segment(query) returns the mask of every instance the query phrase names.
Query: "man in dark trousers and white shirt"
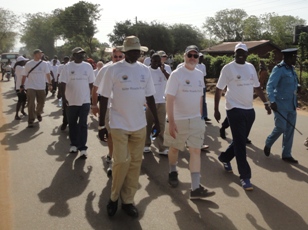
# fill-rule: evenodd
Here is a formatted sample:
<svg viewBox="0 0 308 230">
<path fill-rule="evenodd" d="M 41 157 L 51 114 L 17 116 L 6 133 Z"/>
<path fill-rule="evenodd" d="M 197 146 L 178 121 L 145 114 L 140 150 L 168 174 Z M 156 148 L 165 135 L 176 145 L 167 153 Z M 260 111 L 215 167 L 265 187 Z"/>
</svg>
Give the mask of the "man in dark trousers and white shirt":
<svg viewBox="0 0 308 230">
<path fill-rule="evenodd" d="M 66 110 L 69 127 L 69 135 L 71 143 L 70 149 L 70 153 L 76 153 L 80 150 L 80 156 L 83 158 L 87 158 L 87 145 L 86 147 L 88 131 L 87 120 L 90 109 L 90 92 L 91 92 L 94 80 L 94 74 L 92 66 L 88 63 L 83 61 L 85 56 L 85 51 L 81 47 L 77 47 L 72 50 L 72 54 L 74 59 L 75 60 L 65 65 L 61 73 L 61 78 L 62 100 L 67 106 Z"/>
<path fill-rule="evenodd" d="M 227 86 L 226 101 L 226 106 L 227 114 L 232 134 L 233 140 L 226 151 L 221 153 L 218 159 L 222 162 L 226 171 L 232 172 L 232 169 L 230 161 L 235 157 L 237 162 L 238 169 L 240 176 L 240 181 L 244 190 L 254 190 L 250 182 L 251 176 L 251 170 L 246 158 L 246 141 L 252 126 L 255 119 L 255 112 L 253 108 L 253 92 L 255 91 L 262 101 L 263 101 L 268 114 L 271 114 L 271 110 L 260 86 L 257 73 L 254 67 L 251 63 L 246 62 L 248 54 L 248 50 L 246 45 L 242 43 L 238 43 L 235 47 L 235 60 L 224 66 L 222 70 L 216 86 L 214 114 L 215 118 L 218 122 L 221 118 L 219 110 L 219 103 L 223 91 Z"/>
</svg>

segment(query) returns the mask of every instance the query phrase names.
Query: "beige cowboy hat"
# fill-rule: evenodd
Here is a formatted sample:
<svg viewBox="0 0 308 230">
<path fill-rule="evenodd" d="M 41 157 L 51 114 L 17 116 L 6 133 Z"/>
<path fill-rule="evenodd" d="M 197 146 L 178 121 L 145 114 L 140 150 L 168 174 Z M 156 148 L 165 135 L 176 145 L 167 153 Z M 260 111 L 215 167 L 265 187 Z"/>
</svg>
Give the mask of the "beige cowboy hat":
<svg viewBox="0 0 308 230">
<path fill-rule="evenodd" d="M 122 52 L 126 52 L 132 50 L 138 50 L 146 52 L 148 51 L 148 48 L 144 46 L 141 46 L 140 42 L 138 37 L 134 36 L 129 36 L 125 38 L 122 46 L 117 46 L 116 48 L 121 50 Z"/>
</svg>

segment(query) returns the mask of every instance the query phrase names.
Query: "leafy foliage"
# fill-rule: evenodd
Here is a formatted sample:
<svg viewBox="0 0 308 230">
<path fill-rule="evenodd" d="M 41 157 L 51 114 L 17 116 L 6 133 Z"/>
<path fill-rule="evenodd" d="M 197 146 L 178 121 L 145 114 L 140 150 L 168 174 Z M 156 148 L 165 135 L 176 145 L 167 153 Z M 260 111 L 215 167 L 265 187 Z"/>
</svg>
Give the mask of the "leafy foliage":
<svg viewBox="0 0 308 230">
<path fill-rule="evenodd" d="M 15 41 L 17 34 L 14 30 L 17 25 L 16 23 L 17 19 L 17 16 L 12 12 L 3 8 L 0 8 L 0 53 L 7 52 L 8 52 L 14 47 Z"/>
</svg>

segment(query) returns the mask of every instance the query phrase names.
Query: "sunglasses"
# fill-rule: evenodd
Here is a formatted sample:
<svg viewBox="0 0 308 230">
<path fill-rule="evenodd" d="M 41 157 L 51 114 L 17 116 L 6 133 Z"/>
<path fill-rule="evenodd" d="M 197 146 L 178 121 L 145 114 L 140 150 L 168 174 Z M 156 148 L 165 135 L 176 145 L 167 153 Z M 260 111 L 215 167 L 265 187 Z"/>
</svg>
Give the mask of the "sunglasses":
<svg viewBox="0 0 308 230">
<path fill-rule="evenodd" d="M 124 56 L 119 55 L 119 56 L 114 55 L 113 57 L 116 58 L 122 58 Z"/>
<path fill-rule="evenodd" d="M 192 54 L 190 53 L 186 55 L 188 56 L 186 57 L 190 58 L 194 57 L 195 59 L 199 58 L 199 54 Z"/>
</svg>

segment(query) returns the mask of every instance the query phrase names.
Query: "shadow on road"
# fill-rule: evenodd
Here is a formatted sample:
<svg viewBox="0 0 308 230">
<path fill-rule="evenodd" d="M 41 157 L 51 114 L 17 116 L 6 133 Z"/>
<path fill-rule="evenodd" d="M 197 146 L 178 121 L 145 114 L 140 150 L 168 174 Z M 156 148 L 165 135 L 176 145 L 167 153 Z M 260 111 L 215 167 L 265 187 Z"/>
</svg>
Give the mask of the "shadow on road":
<svg viewBox="0 0 308 230">
<path fill-rule="evenodd" d="M 89 178 L 92 170 L 91 166 L 86 167 L 88 168 L 84 172 L 85 160 L 80 158 L 75 159 L 77 155 L 73 154 L 69 154 L 66 158 L 64 162 L 58 170 L 53 179 L 50 186 L 44 189 L 38 193 L 39 200 L 43 203 L 54 203 L 49 210 L 49 213 L 51 216 L 64 217 L 68 216 L 71 212 L 68 204 L 68 200 L 81 195 L 86 188 L 90 181 Z"/>
</svg>

